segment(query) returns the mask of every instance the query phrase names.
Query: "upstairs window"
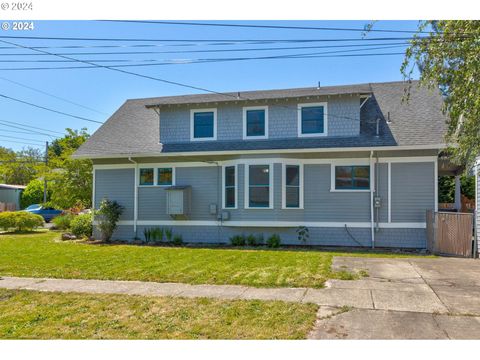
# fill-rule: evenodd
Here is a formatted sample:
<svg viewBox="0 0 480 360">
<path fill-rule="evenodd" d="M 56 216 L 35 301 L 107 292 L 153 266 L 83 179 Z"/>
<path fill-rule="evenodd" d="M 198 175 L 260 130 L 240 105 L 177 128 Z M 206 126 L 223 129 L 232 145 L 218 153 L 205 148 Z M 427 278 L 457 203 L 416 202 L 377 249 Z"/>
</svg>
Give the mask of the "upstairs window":
<svg viewBox="0 0 480 360">
<path fill-rule="evenodd" d="M 314 103 L 310 104 L 299 104 L 298 113 L 298 136 L 322 136 L 327 134 L 327 118 L 326 114 L 327 104 L 325 103 Z"/>
<path fill-rule="evenodd" d="M 236 208 L 236 166 L 235 165 L 229 166 L 224 167 L 224 208 Z"/>
<path fill-rule="evenodd" d="M 335 190 L 370 190 L 370 166 L 335 166 Z"/>
<path fill-rule="evenodd" d="M 203 109 L 201 110 L 191 110 L 191 140 L 216 140 L 216 125 L 217 121 L 216 116 L 216 109 Z"/>
<path fill-rule="evenodd" d="M 142 185 L 154 185 L 154 169 L 152 168 L 143 168 L 139 170 L 140 172 L 140 179 L 139 184 Z"/>
<path fill-rule="evenodd" d="M 247 181 L 248 185 L 247 208 L 273 208 L 273 200 L 271 188 L 271 184 L 272 174 L 270 165 L 247 165 L 248 169 Z"/>
<path fill-rule="evenodd" d="M 243 126 L 244 130 L 243 135 L 244 139 L 256 138 L 257 139 L 263 138 L 264 139 L 268 137 L 268 107 L 243 107 Z"/>
</svg>

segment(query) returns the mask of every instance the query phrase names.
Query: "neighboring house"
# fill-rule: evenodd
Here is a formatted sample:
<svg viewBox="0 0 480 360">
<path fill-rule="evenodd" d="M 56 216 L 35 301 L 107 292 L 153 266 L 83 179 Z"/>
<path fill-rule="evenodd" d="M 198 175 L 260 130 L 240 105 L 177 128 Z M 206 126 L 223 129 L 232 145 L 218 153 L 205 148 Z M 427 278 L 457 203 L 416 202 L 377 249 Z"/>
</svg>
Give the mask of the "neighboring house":
<svg viewBox="0 0 480 360">
<path fill-rule="evenodd" d="M 166 227 L 183 236 L 185 242 L 227 243 L 233 234 L 279 234 L 284 244 L 299 244 L 295 230 L 300 226 L 308 226 L 310 234 L 309 244 L 425 248 L 425 210 L 437 208 L 438 154 L 444 147 L 445 117 L 442 113 L 441 93 L 418 87 L 418 82 L 413 82 L 408 103 L 402 101 L 407 84 L 399 82 L 340 86 L 179 96 L 127 100 L 74 155 L 79 158 L 91 158 L 94 164 L 94 203 L 97 208 L 103 198 L 114 199 L 125 207 L 114 238 L 123 240 L 142 239 L 144 228 Z"/>
<path fill-rule="evenodd" d="M 20 203 L 20 199 L 22 191 L 27 187 L 26 186 L 18 185 L 0 184 L 0 203 L 4 204 L 0 206 L 0 212 L 4 208 L 10 210 L 21 210 Z"/>
</svg>

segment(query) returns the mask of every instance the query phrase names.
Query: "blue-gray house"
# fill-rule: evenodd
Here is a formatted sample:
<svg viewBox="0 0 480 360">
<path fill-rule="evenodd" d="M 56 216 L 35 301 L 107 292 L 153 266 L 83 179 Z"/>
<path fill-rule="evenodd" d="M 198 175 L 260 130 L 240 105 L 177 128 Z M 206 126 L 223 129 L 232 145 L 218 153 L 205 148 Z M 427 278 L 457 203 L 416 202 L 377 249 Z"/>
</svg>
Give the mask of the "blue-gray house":
<svg viewBox="0 0 480 360">
<path fill-rule="evenodd" d="M 408 102 L 402 101 L 407 83 L 391 82 L 312 88 L 303 88 L 218 94 L 204 94 L 127 100 L 74 155 L 79 158 L 91 158 L 94 164 L 94 186 L 93 201 L 96 207 L 104 197 L 115 200 L 125 207 L 114 238 L 124 240 L 143 239 L 143 229 L 154 227 L 167 227 L 182 235 L 184 242 L 226 243 L 233 234 L 280 234 L 283 243 L 298 244 L 296 229 L 300 226 L 308 226 L 310 233 L 309 244 L 423 248 L 426 240 L 425 210 L 437 208 L 438 155 L 443 148 L 446 117 L 442 112 L 442 99 L 440 93 L 423 88 L 413 81 Z"/>
</svg>

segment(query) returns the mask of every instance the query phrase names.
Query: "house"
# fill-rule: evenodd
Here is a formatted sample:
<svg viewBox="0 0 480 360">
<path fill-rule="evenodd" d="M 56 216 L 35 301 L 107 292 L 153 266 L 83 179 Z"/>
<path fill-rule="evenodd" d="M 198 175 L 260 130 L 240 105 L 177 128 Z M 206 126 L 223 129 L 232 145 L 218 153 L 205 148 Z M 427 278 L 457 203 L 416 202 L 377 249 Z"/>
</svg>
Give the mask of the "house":
<svg viewBox="0 0 480 360">
<path fill-rule="evenodd" d="M 235 234 L 280 234 L 283 244 L 299 244 L 296 233 L 299 226 L 308 226 L 310 237 L 308 244 L 325 245 L 425 248 L 425 214 L 427 209 L 437 209 L 437 178 L 439 174 L 439 154 L 444 147 L 445 117 L 441 110 L 442 98 L 439 92 L 420 87 L 416 81 L 411 85 L 409 102 L 402 101 L 407 83 L 389 82 L 339 86 L 189 95 L 128 100 L 76 152 L 75 157 L 92 159 L 94 164 L 94 185 L 93 202 L 97 207 L 103 198 L 114 199 L 125 207 L 114 238 L 123 240 L 142 239 L 144 228 L 168 227 L 188 242 L 223 243 Z"/>
<path fill-rule="evenodd" d="M 27 187 L 22 185 L 18 185 L 0 184 L 0 211 L 5 211 L 7 210 L 12 211 L 21 209 L 20 202 L 21 192 Z"/>
</svg>

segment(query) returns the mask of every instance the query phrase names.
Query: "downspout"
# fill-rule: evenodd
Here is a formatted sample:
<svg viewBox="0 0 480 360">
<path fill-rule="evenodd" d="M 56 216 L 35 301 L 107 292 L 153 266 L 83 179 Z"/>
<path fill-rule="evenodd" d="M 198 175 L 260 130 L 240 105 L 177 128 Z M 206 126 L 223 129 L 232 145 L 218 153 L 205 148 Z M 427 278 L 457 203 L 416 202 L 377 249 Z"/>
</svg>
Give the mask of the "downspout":
<svg viewBox="0 0 480 360">
<path fill-rule="evenodd" d="M 137 187 L 138 181 L 138 163 L 135 161 L 130 157 L 128 157 L 128 159 L 131 163 L 135 164 L 134 186 L 134 221 L 133 221 L 135 240 L 137 237 L 137 229 L 138 209 L 138 185 Z"/>
<path fill-rule="evenodd" d="M 376 248 L 375 247 L 375 227 L 374 212 L 374 208 L 373 204 L 375 187 L 375 182 L 371 181 L 370 192 L 370 199 L 371 231 L 371 241 L 372 249 Z M 375 178 L 375 172 L 373 158 L 374 151 L 371 151 L 370 154 L 370 179 Z"/>
<path fill-rule="evenodd" d="M 379 193 L 379 159 L 378 152 L 376 152 L 376 157 L 375 176 L 375 193 L 377 197 L 380 196 Z M 379 230 L 379 223 L 380 219 L 379 217 L 380 213 L 380 209 L 379 207 L 375 207 L 376 213 L 376 222 L 375 229 L 377 233 Z"/>
</svg>

